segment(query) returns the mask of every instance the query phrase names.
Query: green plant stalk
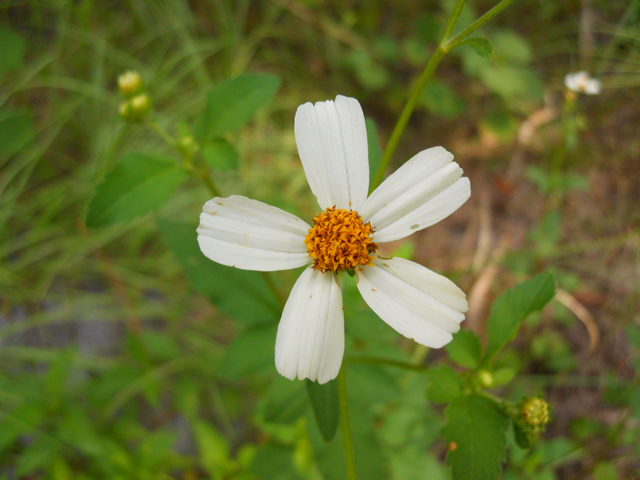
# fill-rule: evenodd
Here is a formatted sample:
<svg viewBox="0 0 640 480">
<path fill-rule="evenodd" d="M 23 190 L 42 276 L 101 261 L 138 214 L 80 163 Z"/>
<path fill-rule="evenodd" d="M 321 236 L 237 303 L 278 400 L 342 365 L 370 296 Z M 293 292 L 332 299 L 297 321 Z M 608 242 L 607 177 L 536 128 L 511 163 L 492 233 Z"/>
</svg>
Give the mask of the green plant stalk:
<svg viewBox="0 0 640 480">
<path fill-rule="evenodd" d="M 355 462 L 355 457 L 353 443 L 350 426 L 346 378 L 346 362 L 343 362 L 338 377 L 339 408 L 340 414 L 340 420 L 343 439 L 347 477 L 348 480 L 358 480 Z"/>
<path fill-rule="evenodd" d="M 177 144 L 176 140 L 161 127 L 156 121 L 150 121 L 145 124 L 163 139 L 166 143 L 172 147 L 176 148 Z"/>
<path fill-rule="evenodd" d="M 469 35 L 492 19 L 513 3 L 516 0 L 502 0 L 502 1 L 474 22 L 445 45 L 445 48 L 447 52 L 460 45 Z"/>
<path fill-rule="evenodd" d="M 206 166 L 200 169 L 194 164 L 192 156 L 186 153 L 183 149 L 179 148 L 178 142 L 169 134 L 156 122 L 148 122 L 147 125 L 162 138 L 164 139 L 167 144 L 175 148 L 182 157 L 184 166 L 187 171 L 200 179 L 214 197 L 220 197 L 221 195 L 213 181 Z M 283 310 L 286 302 L 286 300 L 273 281 L 268 272 L 261 272 L 262 275 L 268 287 L 272 292 L 280 305 Z"/>
<path fill-rule="evenodd" d="M 151 121 L 146 124 L 149 128 L 159 135 L 167 144 L 176 149 L 182 158 L 185 169 L 200 179 L 214 197 L 221 196 L 217 188 L 211 179 L 209 173 L 206 168 L 197 168 L 194 164 L 192 155 L 187 154 L 184 150 L 180 148 L 178 143 L 175 138 L 168 133 L 155 121 Z"/>
<path fill-rule="evenodd" d="M 446 52 L 441 46 L 438 46 L 414 87 L 408 100 L 403 109 L 386 146 L 382 159 L 379 165 L 375 176 L 370 187 L 370 193 L 374 191 L 382 182 L 384 174 L 397 147 L 400 139 L 412 114 L 415 109 L 418 99 L 427 82 L 430 78 Z"/>
<path fill-rule="evenodd" d="M 396 360 L 376 357 L 366 356 L 347 356 L 346 359 L 349 363 L 362 363 L 376 365 L 385 365 L 399 368 L 409 370 L 420 371 L 424 371 L 428 369 L 428 367 L 419 364 Z"/>
<path fill-rule="evenodd" d="M 480 390 L 473 392 L 477 395 L 482 397 L 487 400 L 491 403 L 498 409 L 502 411 L 506 415 L 515 418 L 518 416 L 518 408 L 513 403 L 509 401 L 496 396 L 488 392 Z"/>
<path fill-rule="evenodd" d="M 59 357 L 60 351 L 56 349 L 46 349 L 30 347 L 14 346 L 6 345 L 0 351 L 0 357 L 7 357 L 24 361 L 29 361 L 41 363 L 52 362 L 56 361 Z M 87 354 L 83 354 L 79 352 L 72 352 L 73 358 L 77 365 L 87 369 L 100 371 L 113 368 L 117 365 L 116 361 L 109 358 L 104 358 Z"/>
<path fill-rule="evenodd" d="M 187 170 L 199 178 L 207 188 L 211 194 L 215 197 L 219 197 L 221 196 L 217 188 L 211 179 L 209 173 L 206 169 L 198 169 L 191 164 L 185 163 Z"/>
<path fill-rule="evenodd" d="M 466 0 L 458 0 L 452 11 L 451 16 L 449 19 L 442 37 L 441 44 L 449 39 L 453 33 L 453 29 L 454 30 L 466 2 Z"/>
<path fill-rule="evenodd" d="M 146 372 L 132 383 L 118 393 L 102 413 L 102 421 L 109 421 L 117 412 L 122 406 L 149 385 L 160 381 L 170 376 L 192 368 L 197 364 L 196 360 L 192 357 L 178 357 L 172 360 Z"/>
<path fill-rule="evenodd" d="M 386 146 L 383 156 L 370 187 L 370 193 L 378 187 L 382 181 L 384 174 L 397 147 L 400 139 L 415 108 L 419 97 L 444 55 L 460 44 L 472 33 L 497 15 L 516 0 L 503 0 L 493 8 L 478 19 L 451 40 L 449 38 L 454 30 L 466 0 L 458 0 L 447 23 L 442 39 L 415 85 L 408 100 L 403 109 Z"/>
<path fill-rule="evenodd" d="M 261 273 L 268 287 L 274 295 L 281 309 L 284 310 L 286 303 L 286 299 L 276 285 L 269 273 L 264 271 L 259 273 Z"/>
<path fill-rule="evenodd" d="M 577 94 L 567 89 L 566 90 L 562 111 L 561 124 L 561 130 L 563 138 L 563 142 L 559 144 L 558 148 L 554 153 L 552 159 L 551 172 L 552 178 L 558 179 L 560 175 L 565 162 L 566 155 L 570 145 L 569 140 L 570 136 L 578 133 L 575 131 L 570 131 L 572 125 L 575 121 L 577 101 Z"/>
</svg>

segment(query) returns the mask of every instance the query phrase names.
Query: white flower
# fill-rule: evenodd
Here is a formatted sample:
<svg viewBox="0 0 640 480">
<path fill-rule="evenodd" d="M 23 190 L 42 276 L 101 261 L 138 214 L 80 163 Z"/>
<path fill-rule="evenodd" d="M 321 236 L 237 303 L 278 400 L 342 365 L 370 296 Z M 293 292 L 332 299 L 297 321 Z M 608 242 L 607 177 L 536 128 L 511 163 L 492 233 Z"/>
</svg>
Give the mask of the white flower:
<svg viewBox="0 0 640 480">
<path fill-rule="evenodd" d="M 600 93 L 602 88 L 601 82 L 597 79 L 591 77 L 587 71 L 581 71 L 580 72 L 567 74 L 565 77 L 565 85 L 569 90 L 580 93 L 591 95 L 596 95 Z"/>
<path fill-rule="evenodd" d="M 418 153 L 390 176 L 367 198 L 369 174 L 367 138 L 364 116 L 360 104 L 353 98 L 338 96 L 335 101 L 302 104 L 298 109 L 295 118 L 295 135 L 299 153 L 308 182 L 323 211 L 314 218 L 314 226 L 278 208 L 244 197 L 213 198 L 204 205 L 197 233 L 201 251 L 213 261 L 242 269 L 269 271 L 289 269 L 311 264 L 297 280 L 286 303 L 277 332 L 275 359 L 277 371 L 288 379 L 305 378 L 325 383 L 335 378 L 339 372 L 344 352 L 344 321 L 341 290 L 335 277 L 342 270 L 356 270 L 358 288 L 364 299 L 377 315 L 401 334 L 426 346 L 438 348 L 450 342 L 468 308 L 465 294 L 450 280 L 416 263 L 399 258 L 387 259 L 376 255 L 377 244 L 404 238 L 445 218 L 459 208 L 470 197 L 470 184 L 451 154 L 442 147 L 434 147 Z"/>
</svg>

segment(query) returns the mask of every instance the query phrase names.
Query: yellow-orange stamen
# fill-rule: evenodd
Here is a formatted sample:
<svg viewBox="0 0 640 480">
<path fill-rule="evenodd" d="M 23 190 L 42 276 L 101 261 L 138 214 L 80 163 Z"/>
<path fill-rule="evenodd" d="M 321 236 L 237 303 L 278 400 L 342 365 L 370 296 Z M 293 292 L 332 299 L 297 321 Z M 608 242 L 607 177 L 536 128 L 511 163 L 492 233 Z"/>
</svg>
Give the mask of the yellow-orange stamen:
<svg viewBox="0 0 640 480">
<path fill-rule="evenodd" d="M 376 244 L 371 241 L 374 230 L 368 221 L 365 225 L 362 218 L 357 212 L 338 209 L 334 206 L 317 215 L 314 219 L 314 225 L 309 231 L 305 238 L 305 243 L 308 249 L 309 254 L 314 260 L 313 268 L 322 272 L 331 271 L 351 270 L 360 265 L 372 265 L 371 261 L 377 248 Z"/>
</svg>

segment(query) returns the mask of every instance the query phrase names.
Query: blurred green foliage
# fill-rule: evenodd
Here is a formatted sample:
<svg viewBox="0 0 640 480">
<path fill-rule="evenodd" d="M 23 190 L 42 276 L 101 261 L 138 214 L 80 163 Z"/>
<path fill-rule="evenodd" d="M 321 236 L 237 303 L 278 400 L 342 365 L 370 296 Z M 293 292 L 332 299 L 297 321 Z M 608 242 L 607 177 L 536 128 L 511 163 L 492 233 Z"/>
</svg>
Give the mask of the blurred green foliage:
<svg viewBox="0 0 640 480">
<path fill-rule="evenodd" d="M 248 194 L 296 213 L 312 214 L 315 208 L 294 150 L 292 119 L 296 105 L 342 94 L 356 96 L 366 104 L 372 174 L 381 157 L 380 149 L 418 73 L 437 44 L 451 2 L 328 2 L 182 1 L 100 3 L 85 1 L 14 2 L 0 7 L 0 400 L 0 474 L 3 478 L 100 479 L 249 479 L 344 478 L 342 438 L 318 427 L 336 419 L 329 402 L 320 414 L 302 382 L 290 382 L 274 373 L 273 350 L 281 300 L 260 274 L 222 267 L 202 257 L 194 235 L 201 204 L 212 195 L 174 159 L 199 153 L 224 193 Z M 460 468 L 471 468 L 475 478 L 535 479 L 578 478 L 623 479 L 638 469 L 640 402 L 640 340 L 635 323 L 638 278 L 629 276 L 613 325 L 625 333 L 620 345 L 629 363 L 583 371 L 569 327 L 548 313 L 524 323 L 515 343 L 508 343 L 525 317 L 512 314 L 499 297 L 489 318 L 489 354 L 475 334 L 462 330 L 443 354 L 415 351 L 363 304 L 352 279 L 344 279 L 349 391 L 358 470 L 365 479 L 447 479 Z M 504 151 L 473 142 L 468 167 L 493 174 L 504 170 L 520 125 L 544 104 L 544 94 L 560 94 L 562 76 L 580 59 L 578 31 L 579 3 L 520 2 L 482 33 L 483 39 L 455 49 L 423 92 L 416 121 L 405 137 L 423 147 L 446 142 L 451 132 L 475 139 L 476 132 L 489 132 Z M 525 300 L 554 281 L 533 275 L 554 266 L 558 286 L 577 294 L 602 272 L 573 270 L 565 260 L 576 248 L 594 256 L 601 250 L 569 243 L 562 227 L 573 219 L 564 211 L 568 200 L 593 188 L 585 166 L 599 159 L 583 142 L 598 121 L 611 137 L 624 126 L 606 123 L 624 109 L 610 97 L 581 111 L 564 112 L 564 126 L 552 124 L 525 176 L 540 193 L 544 211 L 530 227 L 524 248 L 507 254 L 502 264 L 511 277 L 495 294 L 528 277 L 517 298 Z M 609 73 L 611 87 L 638 86 L 638 2 L 591 2 L 599 15 L 597 73 Z M 547 391 L 558 426 L 528 451 L 517 445 L 506 413 L 476 392 L 495 391 L 511 402 Z M 173 150 L 143 123 L 127 124 L 119 118 L 116 78 L 130 68 L 141 72 L 154 105 L 153 122 L 176 141 Z M 602 415 L 555 404 L 573 387 L 597 398 Z M 468 2 L 460 19 L 464 28 L 493 2 Z M 247 104 L 233 104 L 237 117 L 224 119 L 221 113 L 237 91 L 255 94 Z M 486 440 L 485 449 L 496 452 L 468 465 L 468 442 Z M 296 272 L 275 276 L 277 291 L 288 292 Z M 625 174 L 622 156 L 602 161 Z M 242 86 L 219 83 L 249 71 Z M 464 279 L 477 273 L 466 267 L 449 272 Z M 396 255 L 413 256 L 413 245 L 401 245 Z M 601 116 L 585 123 L 583 116 L 597 110 Z M 526 310 L 541 310 L 550 296 Z M 506 464 L 495 460 L 506 448 Z M 605 220 L 602 232 L 616 232 Z"/>
</svg>

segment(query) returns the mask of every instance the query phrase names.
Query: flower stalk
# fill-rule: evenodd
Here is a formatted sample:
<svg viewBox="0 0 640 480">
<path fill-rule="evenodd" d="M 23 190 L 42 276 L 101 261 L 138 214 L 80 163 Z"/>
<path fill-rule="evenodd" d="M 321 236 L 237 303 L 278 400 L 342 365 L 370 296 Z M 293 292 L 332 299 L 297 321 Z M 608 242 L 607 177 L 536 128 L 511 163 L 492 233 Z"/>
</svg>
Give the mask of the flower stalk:
<svg viewBox="0 0 640 480">
<path fill-rule="evenodd" d="M 445 48 L 447 52 L 460 45 L 469 35 L 492 19 L 513 3 L 516 0 L 503 0 L 474 22 L 450 41 L 446 42 Z"/>
<path fill-rule="evenodd" d="M 457 23 L 466 0 L 458 0 L 447 23 L 443 36 L 439 44 L 413 88 L 409 98 L 403 109 L 393 130 L 386 147 L 383 156 L 370 187 L 370 194 L 381 184 L 384 174 L 397 147 L 400 139 L 415 108 L 421 93 L 445 54 L 461 44 L 469 35 L 493 18 L 516 0 L 503 0 L 451 40 L 450 38 Z"/>
</svg>

